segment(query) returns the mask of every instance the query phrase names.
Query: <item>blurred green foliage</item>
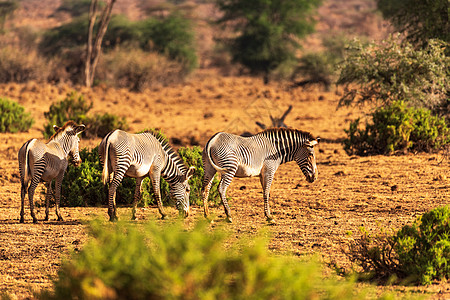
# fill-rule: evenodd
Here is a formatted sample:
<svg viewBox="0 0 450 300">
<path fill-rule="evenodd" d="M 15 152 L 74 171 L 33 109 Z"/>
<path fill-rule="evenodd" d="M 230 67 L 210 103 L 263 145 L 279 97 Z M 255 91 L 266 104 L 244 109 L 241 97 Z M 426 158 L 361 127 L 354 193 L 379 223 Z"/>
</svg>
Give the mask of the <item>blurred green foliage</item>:
<svg viewBox="0 0 450 300">
<path fill-rule="evenodd" d="M 234 61 L 239 63 L 246 67 L 254 74 L 262 74 L 267 83 L 270 74 L 280 66 L 287 63 L 296 64 L 296 50 L 300 47 L 299 40 L 314 31 L 314 11 L 320 4 L 321 0 L 308 1 L 298 0 L 292 1 L 270 0 L 247 1 L 243 0 L 220 0 L 216 3 L 224 15 L 219 19 L 219 23 L 229 26 L 237 33 L 232 37 L 223 40 L 228 46 Z"/>
<path fill-rule="evenodd" d="M 45 112 L 44 115 L 48 121 L 43 130 L 44 137 L 49 138 L 54 132 L 53 125 L 61 126 L 70 120 L 72 120 L 79 124 L 83 123 L 88 127 L 84 133 L 83 131 L 83 136 L 88 138 L 93 137 L 103 137 L 109 132 L 115 129 L 128 129 L 128 125 L 125 119 L 109 113 L 102 114 L 96 114 L 92 116 L 87 115 L 93 106 L 92 102 L 88 103 L 85 99 L 83 95 L 76 92 L 70 92 L 66 98 L 58 102 L 51 104 L 49 111 Z"/>
<path fill-rule="evenodd" d="M 450 115 L 450 110 L 442 111 L 449 104 L 450 76 L 449 68 L 450 58 L 445 55 L 445 49 L 448 44 L 435 40 L 429 40 L 426 49 L 417 49 L 408 42 L 398 43 L 398 36 L 392 36 L 381 43 L 370 43 L 366 45 L 360 42 L 356 42 L 348 48 L 347 56 L 341 66 L 340 76 L 337 83 L 344 85 L 344 95 L 340 98 L 339 106 L 346 105 L 374 103 L 377 107 L 386 105 L 398 100 L 408 101 L 408 104 L 417 107 L 424 107 L 442 115 Z"/>
<path fill-rule="evenodd" d="M 348 253 L 350 260 L 361 265 L 364 271 L 371 274 L 371 277 L 375 277 L 387 279 L 393 275 L 407 283 L 412 283 L 431 284 L 435 281 L 450 279 L 450 206 L 445 206 L 433 209 L 420 217 L 411 225 L 406 225 L 392 235 L 385 232 L 375 235 L 371 235 L 363 230 L 363 234 L 360 239 L 356 240 L 350 244 L 350 249 Z"/>
<path fill-rule="evenodd" d="M 30 113 L 26 113 L 24 107 L 20 105 L 16 102 L 10 100 L 6 98 L 0 98 L 0 132 L 3 133 L 7 132 L 14 133 L 21 131 L 28 131 L 34 123 L 34 119 L 31 117 Z"/>
<path fill-rule="evenodd" d="M 89 225 L 91 237 L 81 251 L 73 254 L 71 258 L 63 263 L 54 284 L 53 290 L 45 290 L 35 295 L 39 299 L 225 299 L 365 299 L 369 294 L 368 289 L 356 288 L 353 281 L 339 280 L 333 276 L 323 277 L 322 270 L 316 262 L 301 262 L 297 257 L 270 254 L 267 248 L 267 240 L 262 238 L 246 239 L 240 243 L 225 247 L 227 236 L 220 229 L 210 230 L 205 222 L 197 223 L 194 229 L 187 231 L 178 223 L 161 226 L 149 223 L 142 226 L 132 225 L 122 222 L 105 225 L 97 221 Z M 388 299 L 386 295 L 379 299 Z"/>
<path fill-rule="evenodd" d="M 345 130 L 347 137 L 343 142 L 345 151 L 350 155 L 354 154 L 358 155 L 389 154 L 399 150 L 424 151 L 430 151 L 434 149 L 438 149 L 450 143 L 450 129 L 447 125 L 445 118 L 433 116 L 429 110 L 421 108 L 416 108 L 408 107 L 404 101 L 396 101 L 391 104 L 379 108 L 370 114 L 371 119 L 371 123 L 366 123 L 365 128 L 359 128 L 360 119 L 351 122 L 348 130 Z"/>
</svg>

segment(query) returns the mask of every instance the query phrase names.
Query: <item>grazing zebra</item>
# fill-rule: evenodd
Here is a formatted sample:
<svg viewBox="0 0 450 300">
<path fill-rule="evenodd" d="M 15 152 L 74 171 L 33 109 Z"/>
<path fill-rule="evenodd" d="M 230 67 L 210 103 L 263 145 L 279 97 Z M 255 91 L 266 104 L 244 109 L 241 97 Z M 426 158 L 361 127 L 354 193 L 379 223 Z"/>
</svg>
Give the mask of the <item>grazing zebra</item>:
<svg viewBox="0 0 450 300">
<path fill-rule="evenodd" d="M 208 217 L 208 197 L 214 176 L 217 171 L 221 174 L 221 178 L 218 189 L 229 222 L 232 222 L 229 208 L 226 197 L 226 191 L 234 177 L 246 177 L 259 176 L 264 195 L 264 212 L 268 222 L 273 222 L 269 206 L 269 191 L 275 173 L 280 164 L 295 160 L 310 183 L 317 179 L 317 170 L 314 151 L 314 146 L 319 142 L 320 138 L 314 139 L 310 133 L 292 129 L 278 128 L 276 129 L 269 129 L 250 137 L 243 137 L 223 132 L 215 134 L 207 143 L 202 155 L 203 164 L 205 173 L 203 183 L 202 194 L 205 217 Z"/>
<path fill-rule="evenodd" d="M 59 208 L 60 206 L 61 186 L 64 175 L 68 165 L 68 158 L 70 155 L 73 159 L 73 163 L 78 166 L 82 163 L 79 154 L 79 139 L 78 134 L 85 130 L 85 125 L 78 125 L 72 121 L 68 121 L 64 126 L 60 127 L 54 125 L 55 132 L 46 144 L 36 139 L 32 139 L 26 142 L 20 149 L 18 155 L 19 166 L 21 181 L 21 202 L 20 223 L 24 223 L 24 206 L 25 196 L 28 188 L 28 195 L 30 206 L 31 215 L 34 223 L 38 223 L 34 211 L 34 206 L 33 199 L 35 190 L 40 182 L 45 182 L 47 187 L 46 202 L 45 221 L 48 221 L 49 215 L 49 201 L 52 194 L 51 181 L 56 179 L 56 214 L 59 221 L 63 221 Z M 31 180 L 30 187 L 27 186 Z"/>
<path fill-rule="evenodd" d="M 110 181 L 109 191 L 108 214 L 111 221 L 117 220 L 115 196 L 116 196 L 116 190 L 125 175 L 129 177 L 136 178 L 136 184 L 133 207 L 133 214 L 132 218 L 135 219 L 135 212 L 137 203 L 141 197 L 141 184 L 143 179 L 148 176 L 151 179 L 159 210 L 163 220 L 166 215 L 163 209 L 160 192 L 160 180 L 161 176 L 169 183 L 171 195 L 175 198 L 177 209 L 187 217 L 189 213 L 189 197 L 190 189 L 188 181 L 193 174 L 195 169 L 194 166 L 188 169 L 184 163 L 174 150 L 168 144 L 161 135 L 151 132 L 146 132 L 138 134 L 131 134 L 120 130 L 116 130 L 107 134 L 101 142 L 99 148 L 99 153 L 103 168 L 102 179 L 104 184 Z"/>
</svg>

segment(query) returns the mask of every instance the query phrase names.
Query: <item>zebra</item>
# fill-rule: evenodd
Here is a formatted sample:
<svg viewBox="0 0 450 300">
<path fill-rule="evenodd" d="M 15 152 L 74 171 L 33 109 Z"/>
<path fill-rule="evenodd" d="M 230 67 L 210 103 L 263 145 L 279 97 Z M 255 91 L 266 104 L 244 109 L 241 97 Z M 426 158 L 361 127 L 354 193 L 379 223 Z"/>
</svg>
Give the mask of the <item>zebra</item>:
<svg viewBox="0 0 450 300">
<path fill-rule="evenodd" d="M 154 132 L 145 132 L 137 134 L 131 134 L 121 130 L 116 130 L 109 133 L 104 137 L 99 146 L 99 151 L 100 159 L 103 165 L 102 180 L 104 184 L 110 182 L 108 193 L 108 213 L 111 222 L 117 220 L 115 196 L 116 196 L 116 190 L 125 175 L 129 177 L 136 178 L 136 183 L 132 214 L 132 219 L 135 219 L 135 212 L 137 203 L 141 197 L 141 184 L 143 179 L 148 176 L 152 183 L 158 206 L 159 211 L 163 220 L 167 214 L 163 210 L 160 192 L 160 180 L 161 176 L 167 181 L 170 187 L 170 193 L 175 199 L 177 209 L 187 217 L 189 213 L 189 200 L 190 188 L 188 181 L 195 171 L 194 167 L 187 168 L 183 161 L 171 147 L 162 135 Z"/>
<path fill-rule="evenodd" d="M 232 222 L 226 195 L 226 190 L 232 181 L 233 177 L 246 177 L 259 176 L 263 190 L 264 208 L 265 217 L 269 223 L 274 223 L 269 206 L 269 194 L 274 175 L 280 164 L 295 160 L 301 169 L 308 182 L 313 183 L 317 178 L 317 171 L 314 148 L 319 142 L 320 138 L 314 139 L 310 133 L 294 129 L 277 128 L 268 129 L 250 137 L 243 137 L 224 132 L 217 133 L 210 138 L 203 151 L 202 158 L 204 169 L 204 176 L 202 190 L 202 196 L 204 207 L 204 215 L 208 219 L 208 195 L 216 172 L 222 174 L 218 189 L 225 211 L 228 222 Z"/>
<path fill-rule="evenodd" d="M 48 221 L 49 217 L 49 202 L 52 195 L 52 191 L 51 182 L 55 179 L 56 183 L 55 187 L 56 191 L 56 214 L 59 221 L 63 221 L 60 211 L 60 207 L 61 187 L 63 178 L 68 165 L 68 156 L 72 157 L 73 162 L 75 166 L 81 165 L 81 159 L 79 155 L 79 144 L 80 140 L 78 135 L 85 130 L 85 124 L 78 125 L 73 121 L 68 121 L 61 127 L 53 126 L 55 133 L 50 137 L 49 141 L 45 143 L 36 139 L 30 139 L 21 147 L 18 153 L 18 157 L 21 185 L 21 200 L 20 223 L 24 223 L 24 207 L 25 197 L 28 188 L 28 194 L 31 214 L 34 223 L 38 223 L 34 211 L 34 206 L 33 199 L 35 190 L 40 182 L 45 182 L 47 188 L 45 217 L 44 221 Z M 30 180 L 31 184 L 28 187 Z"/>
</svg>

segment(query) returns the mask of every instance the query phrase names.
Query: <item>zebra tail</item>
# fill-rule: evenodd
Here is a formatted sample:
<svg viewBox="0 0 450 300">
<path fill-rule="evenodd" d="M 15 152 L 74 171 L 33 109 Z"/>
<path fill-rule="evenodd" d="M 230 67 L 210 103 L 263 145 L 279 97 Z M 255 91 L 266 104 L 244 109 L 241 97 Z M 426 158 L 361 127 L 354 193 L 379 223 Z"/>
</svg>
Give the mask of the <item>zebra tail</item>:
<svg viewBox="0 0 450 300">
<path fill-rule="evenodd" d="M 34 140 L 30 140 L 26 143 L 25 148 L 25 159 L 23 167 L 24 168 L 23 173 L 23 182 L 26 184 L 29 180 L 29 169 L 30 171 L 29 164 L 29 157 L 28 152 L 29 154 L 29 149 L 28 147 L 31 141 L 33 141 Z"/>
<path fill-rule="evenodd" d="M 210 163 L 215 170 L 219 172 L 224 172 L 227 170 L 224 168 L 220 167 L 214 163 L 213 159 L 211 155 L 210 146 L 210 142 L 214 139 L 215 139 L 218 134 L 218 133 L 212 137 L 208 142 L 205 147 L 205 150 L 207 154 L 208 159 Z"/>
<path fill-rule="evenodd" d="M 102 181 L 106 186 L 106 184 L 109 180 L 109 173 L 108 166 L 109 162 L 108 160 L 109 146 L 109 142 L 110 141 L 106 140 L 105 151 L 104 159 L 104 163 L 102 175 Z"/>
</svg>

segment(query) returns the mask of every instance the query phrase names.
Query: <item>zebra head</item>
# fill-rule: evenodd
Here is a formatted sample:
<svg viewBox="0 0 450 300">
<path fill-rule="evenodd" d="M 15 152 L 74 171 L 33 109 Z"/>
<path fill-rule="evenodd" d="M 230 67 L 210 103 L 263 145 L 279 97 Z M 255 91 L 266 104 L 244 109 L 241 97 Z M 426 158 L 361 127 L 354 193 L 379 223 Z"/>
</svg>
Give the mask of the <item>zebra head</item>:
<svg viewBox="0 0 450 300">
<path fill-rule="evenodd" d="M 175 199 L 176 208 L 179 210 L 180 214 L 186 217 L 189 215 L 189 206 L 190 186 L 188 182 L 194 173 L 195 167 L 191 166 L 186 172 L 186 173 L 180 176 L 180 180 L 173 184 L 172 188 L 170 189 L 172 197 Z"/>
<path fill-rule="evenodd" d="M 80 139 L 78 135 L 85 130 L 85 125 L 81 124 L 82 125 L 76 125 L 76 123 L 72 121 L 68 121 L 63 127 L 59 127 L 55 125 L 53 127 L 55 131 L 55 135 L 61 133 L 61 145 L 68 155 L 72 157 L 74 166 L 78 166 L 82 163 L 79 153 L 79 145 Z"/>
<path fill-rule="evenodd" d="M 314 146 L 318 144 L 321 138 L 318 138 L 314 140 L 309 140 L 304 143 L 299 149 L 296 153 L 294 158 L 297 163 L 301 169 L 307 180 L 307 181 L 311 183 L 315 181 L 318 177 L 317 173 L 316 158 L 315 160 Z"/>
</svg>

